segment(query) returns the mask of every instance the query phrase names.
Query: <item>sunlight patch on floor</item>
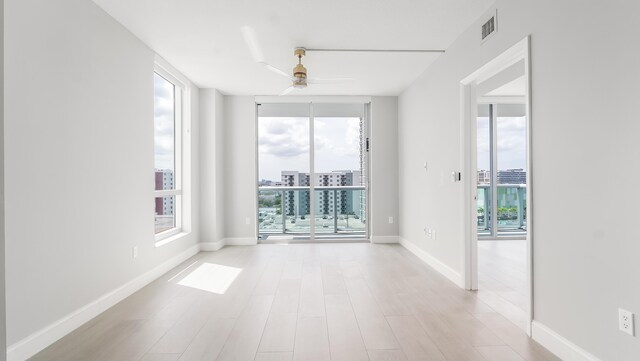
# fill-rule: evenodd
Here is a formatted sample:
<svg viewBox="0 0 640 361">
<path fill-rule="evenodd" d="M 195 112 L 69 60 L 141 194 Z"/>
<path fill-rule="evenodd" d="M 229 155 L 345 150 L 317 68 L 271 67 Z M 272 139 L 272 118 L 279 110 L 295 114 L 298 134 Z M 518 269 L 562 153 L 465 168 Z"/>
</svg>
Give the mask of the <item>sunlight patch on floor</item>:
<svg viewBox="0 0 640 361">
<path fill-rule="evenodd" d="M 204 263 L 197 268 L 181 280 L 178 284 L 184 286 L 194 288 L 205 291 L 218 294 L 224 294 L 241 272 L 243 269 L 232 267 L 209 263 Z"/>
</svg>

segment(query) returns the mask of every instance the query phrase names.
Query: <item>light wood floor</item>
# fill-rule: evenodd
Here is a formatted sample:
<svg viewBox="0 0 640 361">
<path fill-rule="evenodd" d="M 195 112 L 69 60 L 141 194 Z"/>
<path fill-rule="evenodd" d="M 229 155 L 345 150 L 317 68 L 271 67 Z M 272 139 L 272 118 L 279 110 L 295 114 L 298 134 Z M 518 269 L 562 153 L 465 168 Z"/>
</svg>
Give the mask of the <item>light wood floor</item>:
<svg viewBox="0 0 640 361">
<path fill-rule="evenodd" d="M 478 298 L 487 304 L 497 312 L 524 330 L 526 326 L 527 319 L 526 314 L 527 304 L 526 257 L 526 240 L 507 240 L 503 241 L 478 241 Z"/>
<path fill-rule="evenodd" d="M 32 360 L 139 360 L 148 361 L 201 360 L 309 361 L 318 360 L 348 361 L 369 360 L 446 360 L 451 361 L 558 360 L 545 349 L 531 340 L 517 327 L 480 299 L 476 293 L 459 289 L 399 245 L 341 244 L 298 244 L 294 245 L 263 245 L 247 247 L 228 247 L 219 251 L 199 254 L 35 356 Z M 197 276 L 199 271 L 207 268 L 215 277 L 228 275 L 230 269 L 212 265 L 232 267 L 242 270 L 223 295 L 180 285 L 185 282 L 220 288 L 211 278 Z"/>
</svg>

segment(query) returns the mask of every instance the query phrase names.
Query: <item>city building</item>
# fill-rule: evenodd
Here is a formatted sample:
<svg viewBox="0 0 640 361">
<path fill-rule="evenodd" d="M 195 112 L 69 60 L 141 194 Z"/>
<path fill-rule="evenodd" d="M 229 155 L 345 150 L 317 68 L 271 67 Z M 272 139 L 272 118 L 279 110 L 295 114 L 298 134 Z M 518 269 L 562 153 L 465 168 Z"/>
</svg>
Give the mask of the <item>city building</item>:
<svg viewBox="0 0 640 361">
<path fill-rule="evenodd" d="M 486 185 L 490 184 L 491 180 L 491 174 L 489 171 L 485 170 L 478 170 L 477 175 L 477 181 L 478 185 Z"/>
<path fill-rule="evenodd" d="M 511 184 L 515 185 L 522 184 L 526 184 L 526 171 L 522 169 L 509 169 L 505 170 L 500 170 L 497 172 L 498 184 Z"/>
<path fill-rule="evenodd" d="M 523 169 L 507 169 L 505 170 L 499 170 L 497 173 L 498 184 L 511 184 L 513 185 L 526 184 L 526 171 Z M 487 185 L 491 184 L 491 172 L 486 170 L 478 170 L 477 175 L 478 185 Z"/>
<path fill-rule="evenodd" d="M 315 190 L 314 201 L 314 206 L 315 214 L 319 216 L 350 215 L 357 215 L 364 219 L 365 211 L 361 201 L 361 192 L 356 192 L 347 190 L 333 189 L 324 189 L 320 188 Z M 331 187 L 352 186 L 361 184 L 362 178 L 362 171 L 340 170 L 323 173 L 315 173 L 314 187 Z M 293 190 L 285 192 L 284 210 L 286 216 L 306 216 L 310 214 L 309 190 Z M 282 181 L 281 183 L 283 187 L 308 187 L 310 184 L 310 174 L 296 171 L 282 171 Z"/>
<path fill-rule="evenodd" d="M 155 169 L 155 190 L 169 190 L 174 189 L 174 174 L 172 170 L 166 169 Z M 175 196 L 167 196 L 163 197 L 155 197 L 155 211 L 156 215 L 174 215 L 175 200 Z"/>
</svg>

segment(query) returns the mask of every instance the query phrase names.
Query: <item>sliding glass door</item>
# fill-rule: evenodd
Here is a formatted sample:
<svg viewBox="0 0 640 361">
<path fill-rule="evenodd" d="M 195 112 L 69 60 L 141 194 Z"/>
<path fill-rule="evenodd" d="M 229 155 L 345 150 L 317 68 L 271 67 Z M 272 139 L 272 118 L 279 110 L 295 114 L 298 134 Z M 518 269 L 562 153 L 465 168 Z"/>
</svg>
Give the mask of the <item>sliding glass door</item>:
<svg viewBox="0 0 640 361">
<path fill-rule="evenodd" d="M 258 231 L 260 240 L 297 239 L 342 239 L 367 237 L 367 162 L 368 158 L 367 139 L 367 124 L 368 104 L 267 103 L 258 105 Z"/>
<path fill-rule="evenodd" d="M 525 106 L 521 104 L 480 104 L 478 108 L 477 129 L 477 205 L 478 235 L 482 238 L 523 238 L 526 234 L 527 229 L 526 210 L 526 193 L 527 189 L 526 178 L 527 140 L 526 129 Z"/>
</svg>

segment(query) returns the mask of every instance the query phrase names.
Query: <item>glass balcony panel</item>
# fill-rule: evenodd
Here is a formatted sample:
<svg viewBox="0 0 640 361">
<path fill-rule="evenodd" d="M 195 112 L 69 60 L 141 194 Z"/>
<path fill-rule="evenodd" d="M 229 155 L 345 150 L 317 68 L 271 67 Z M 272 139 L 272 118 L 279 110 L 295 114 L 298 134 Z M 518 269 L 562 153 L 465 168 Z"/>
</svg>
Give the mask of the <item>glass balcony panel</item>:
<svg viewBox="0 0 640 361">
<path fill-rule="evenodd" d="M 489 236 L 491 233 L 491 208 L 491 189 L 489 185 L 479 185 L 477 192 L 477 227 L 478 235 L 483 236 Z"/>
<path fill-rule="evenodd" d="M 336 202 L 336 197 L 340 196 L 332 189 L 328 190 L 315 190 L 315 230 L 316 234 L 336 234 L 335 222 L 337 214 L 336 211 L 337 211 L 336 207 L 339 207 L 340 201 Z"/>
<path fill-rule="evenodd" d="M 364 235 L 366 228 L 366 216 L 365 207 L 364 190 L 342 190 L 337 192 L 341 195 L 341 206 L 339 207 L 338 220 L 338 232 L 343 233 L 360 234 Z"/>
<path fill-rule="evenodd" d="M 283 231 L 283 204 L 282 202 L 283 192 L 276 190 L 258 190 L 258 214 L 259 234 L 281 234 Z"/>
<path fill-rule="evenodd" d="M 365 236 L 366 232 L 366 201 L 364 189 L 349 189 L 334 187 L 315 191 L 315 229 L 316 235 L 325 235 L 330 234 L 344 236 L 344 235 L 355 236 Z"/>
<path fill-rule="evenodd" d="M 306 234 L 310 234 L 310 190 L 284 190 L 284 206 L 283 208 L 285 223 L 284 233 Z"/>
<path fill-rule="evenodd" d="M 526 232 L 526 186 L 522 185 L 500 185 L 498 188 L 498 197 L 497 201 L 498 215 L 498 235 L 522 234 Z"/>
</svg>

